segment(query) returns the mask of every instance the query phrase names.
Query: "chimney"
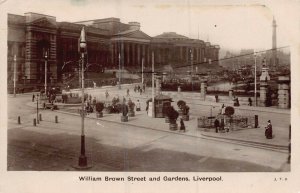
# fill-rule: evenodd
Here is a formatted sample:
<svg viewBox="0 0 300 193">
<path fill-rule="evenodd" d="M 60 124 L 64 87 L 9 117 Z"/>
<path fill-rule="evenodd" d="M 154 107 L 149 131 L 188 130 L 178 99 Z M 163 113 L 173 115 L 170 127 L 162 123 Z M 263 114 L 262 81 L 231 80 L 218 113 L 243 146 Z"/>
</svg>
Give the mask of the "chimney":
<svg viewBox="0 0 300 193">
<path fill-rule="evenodd" d="M 129 22 L 128 25 L 129 25 L 129 29 L 141 30 L 140 29 L 140 23 L 138 22 Z"/>
</svg>

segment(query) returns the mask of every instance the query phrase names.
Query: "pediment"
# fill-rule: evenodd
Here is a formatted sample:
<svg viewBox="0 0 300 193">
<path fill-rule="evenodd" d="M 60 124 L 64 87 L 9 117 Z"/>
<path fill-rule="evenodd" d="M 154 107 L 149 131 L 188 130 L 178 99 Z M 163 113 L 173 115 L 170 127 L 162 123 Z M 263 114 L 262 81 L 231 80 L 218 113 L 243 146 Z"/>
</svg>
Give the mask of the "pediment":
<svg viewBox="0 0 300 193">
<path fill-rule="evenodd" d="M 151 37 L 143 32 L 139 30 L 138 30 L 136 31 L 135 31 L 127 35 L 129 36 L 126 37 L 129 37 L 141 39 L 151 39 Z"/>
<path fill-rule="evenodd" d="M 57 27 L 55 22 L 55 24 L 47 19 L 48 18 L 43 17 L 45 18 L 42 18 L 32 21 L 29 25 L 40 27 L 52 28 L 56 28 Z"/>
<path fill-rule="evenodd" d="M 120 37 L 124 37 L 129 38 L 139 39 L 150 40 L 151 38 L 150 36 L 143 32 L 139 30 L 134 30 L 136 31 L 128 31 L 126 34 L 126 31 L 115 35 L 116 38 L 116 36 Z"/>
</svg>

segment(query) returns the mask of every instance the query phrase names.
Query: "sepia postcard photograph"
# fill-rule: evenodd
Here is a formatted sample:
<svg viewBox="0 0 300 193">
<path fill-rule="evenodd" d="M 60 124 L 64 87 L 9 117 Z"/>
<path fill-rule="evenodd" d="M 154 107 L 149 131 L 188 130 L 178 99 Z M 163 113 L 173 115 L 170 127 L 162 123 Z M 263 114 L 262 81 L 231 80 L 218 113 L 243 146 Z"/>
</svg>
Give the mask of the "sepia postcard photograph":
<svg viewBox="0 0 300 193">
<path fill-rule="evenodd" d="M 127 0 L 49 0 L 0 0 L 1 18 L 1 152 L 0 192 L 132 192 L 225 192 L 300 192 L 300 187 L 297 181 L 299 177 L 299 132 L 297 126 L 299 115 L 299 42 L 300 34 L 299 1 L 216 1 L 196 0 L 176 1 L 162 0 L 145 1 Z"/>
</svg>

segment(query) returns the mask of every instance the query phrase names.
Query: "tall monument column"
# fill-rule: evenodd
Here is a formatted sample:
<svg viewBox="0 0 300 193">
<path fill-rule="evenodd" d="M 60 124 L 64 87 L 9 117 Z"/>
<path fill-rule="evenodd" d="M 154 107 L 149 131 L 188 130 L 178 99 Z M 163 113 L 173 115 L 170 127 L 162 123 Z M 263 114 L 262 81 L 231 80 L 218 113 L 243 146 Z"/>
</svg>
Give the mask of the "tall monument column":
<svg viewBox="0 0 300 193">
<path fill-rule="evenodd" d="M 278 66 L 277 50 L 277 46 L 276 27 L 277 27 L 275 18 L 273 16 L 272 28 L 273 26 L 272 41 L 272 61 L 271 65 L 273 68 L 277 68 Z"/>
</svg>

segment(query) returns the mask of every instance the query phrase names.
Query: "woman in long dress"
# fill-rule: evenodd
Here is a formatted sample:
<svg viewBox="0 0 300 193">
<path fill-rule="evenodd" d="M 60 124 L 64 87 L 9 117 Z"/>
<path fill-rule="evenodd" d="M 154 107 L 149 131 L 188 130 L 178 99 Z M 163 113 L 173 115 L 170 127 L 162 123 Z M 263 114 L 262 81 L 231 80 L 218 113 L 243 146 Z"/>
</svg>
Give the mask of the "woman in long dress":
<svg viewBox="0 0 300 193">
<path fill-rule="evenodd" d="M 268 139 L 272 139 L 272 125 L 270 120 L 268 120 L 268 124 L 267 127 L 264 128 L 266 128 L 265 133 L 266 138 Z"/>
</svg>

